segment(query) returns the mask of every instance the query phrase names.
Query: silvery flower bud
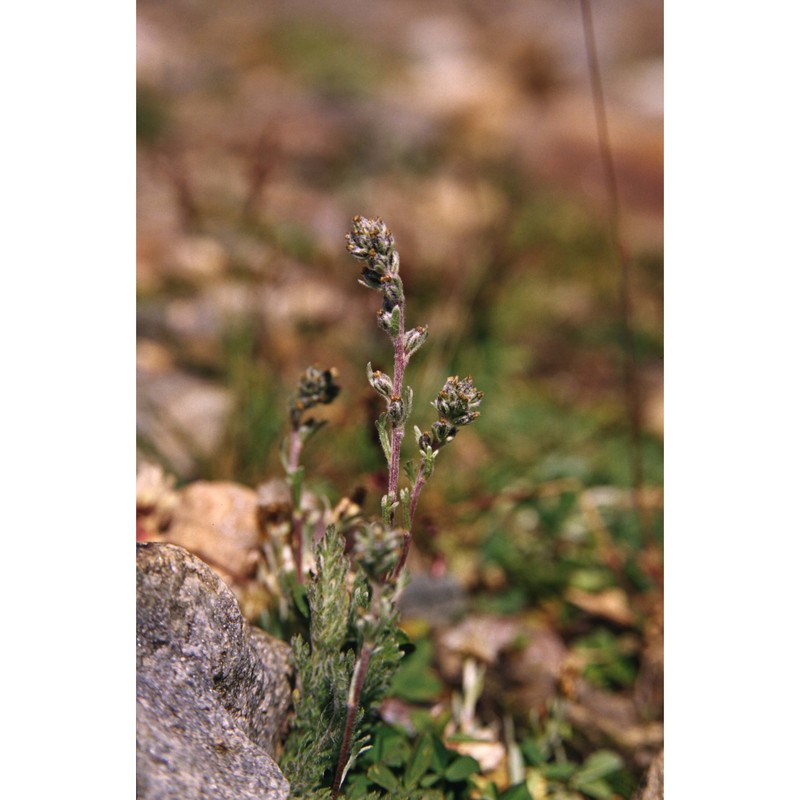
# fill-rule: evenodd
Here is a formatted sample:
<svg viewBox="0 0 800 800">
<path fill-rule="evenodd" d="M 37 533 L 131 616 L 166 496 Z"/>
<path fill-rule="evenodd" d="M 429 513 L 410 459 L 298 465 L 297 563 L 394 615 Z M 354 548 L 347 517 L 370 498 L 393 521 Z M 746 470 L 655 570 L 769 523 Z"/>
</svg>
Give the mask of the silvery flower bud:
<svg viewBox="0 0 800 800">
<path fill-rule="evenodd" d="M 387 415 L 393 423 L 401 423 L 404 418 L 404 405 L 400 397 L 395 396 L 391 396 L 387 409 Z"/>
<path fill-rule="evenodd" d="M 405 333 L 404 344 L 404 350 L 407 357 L 412 355 L 426 342 L 428 335 L 428 330 L 427 326 L 422 327 L 418 326 Z"/>
<path fill-rule="evenodd" d="M 425 432 L 419 434 L 417 440 L 418 446 L 421 452 L 427 452 L 428 448 L 432 447 L 433 441 L 430 433 Z"/>
<path fill-rule="evenodd" d="M 371 364 L 368 364 L 367 374 L 369 383 L 375 391 L 384 397 L 390 397 L 392 390 L 392 381 L 389 376 L 379 370 L 372 371 Z"/>
<path fill-rule="evenodd" d="M 362 268 L 361 276 L 358 281 L 358 282 L 368 288 L 375 289 L 381 289 L 382 285 L 381 281 L 382 277 L 382 273 L 377 270 L 371 269 L 367 267 Z"/>
<path fill-rule="evenodd" d="M 391 334 L 392 324 L 392 313 L 382 310 L 377 312 L 377 320 L 379 327 L 387 333 Z"/>
<path fill-rule="evenodd" d="M 384 305 L 396 306 L 404 300 L 401 281 L 399 277 L 395 276 L 384 276 L 381 281 L 381 289 L 384 295 Z"/>
<path fill-rule="evenodd" d="M 440 446 L 450 442 L 455 436 L 457 432 L 457 428 L 446 420 L 441 419 L 432 424 L 432 433 L 435 440 Z"/>
<path fill-rule="evenodd" d="M 379 327 L 393 337 L 399 335 L 400 319 L 400 306 L 396 305 L 390 308 L 385 301 L 384 306 L 381 310 L 377 312 L 377 319 Z"/>
</svg>

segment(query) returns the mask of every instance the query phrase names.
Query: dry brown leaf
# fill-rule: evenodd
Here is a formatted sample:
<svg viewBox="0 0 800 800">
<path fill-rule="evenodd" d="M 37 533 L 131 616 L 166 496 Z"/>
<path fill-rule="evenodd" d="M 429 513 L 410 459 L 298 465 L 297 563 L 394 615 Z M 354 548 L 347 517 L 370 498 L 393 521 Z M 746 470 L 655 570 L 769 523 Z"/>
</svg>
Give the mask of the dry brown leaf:
<svg viewBox="0 0 800 800">
<path fill-rule="evenodd" d="M 482 774 L 498 769 L 504 762 L 506 757 L 506 749 L 502 743 L 494 741 L 446 741 L 447 746 L 461 754 L 472 757 L 479 763 Z"/>
<path fill-rule="evenodd" d="M 442 661 L 447 661 L 456 675 L 460 674 L 463 656 L 471 656 L 486 664 L 496 664 L 500 652 L 514 642 L 520 634 L 521 629 L 519 621 L 491 615 L 469 616 L 456 626 L 444 632 L 439 639 Z"/>
<path fill-rule="evenodd" d="M 596 593 L 591 593 L 573 587 L 567 590 L 565 597 L 567 601 L 590 614 L 604 618 L 623 626 L 628 626 L 634 624 L 634 616 L 629 604 L 627 596 L 623 590 L 617 587 L 606 589 Z"/>
<path fill-rule="evenodd" d="M 664 728 L 663 723 L 643 721 L 632 698 L 595 688 L 582 679 L 577 679 L 575 699 L 567 702 L 567 717 L 570 723 L 581 730 L 594 745 L 604 746 L 609 743 L 643 767 L 649 764 L 656 752 L 663 746 Z"/>
</svg>

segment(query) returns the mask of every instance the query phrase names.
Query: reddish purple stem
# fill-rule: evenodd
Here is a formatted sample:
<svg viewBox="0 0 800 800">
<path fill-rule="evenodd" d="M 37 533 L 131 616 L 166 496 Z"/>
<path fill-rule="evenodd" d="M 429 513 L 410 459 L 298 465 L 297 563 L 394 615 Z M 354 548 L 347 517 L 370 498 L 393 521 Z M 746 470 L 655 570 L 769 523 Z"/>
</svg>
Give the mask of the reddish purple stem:
<svg viewBox="0 0 800 800">
<path fill-rule="evenodd" d="M 421 464 L 420 466 L 412 492 L 410 501 L 409 514 L 409 520 L 410 524 L 413 523 L 415 512 L 422 489 L 426 482 L 426 479 L 423 474 L 423 467 Z"/>
<path fill-rule="evenodd" d="M 290 443 L 288 459 L 288 471 L 291 473 L 297 470 L 302 446 L 301 438 L 298 429 L 292 428 L 290 435 Z"/>
<path fill-rule="evenodd" d="M 294 488 L 292 488 L 292 519 L 291 542 L 292 550 L 295 563 L 296 575 L 299 583 L 303 584 L 303 571 L 302 567 L 303 553 L 302 518 L 299 506 L 299 500 L 294 499 Z M 302 447 L 302 441 L 298 430 L 293 428 L 290 433 L 290 442 L 288 460 L 288 471 L 290 475 L 297 471 Z"/>
<path fill-rule="evenodd" d="M 360 703 L 360 699 L 372 650 L 371 645 L 365 643 L 362 647 L 358 660 L 356 664 L 348 698 L 346 720 L 342 743 L 331 795 L 331 800 L 335 800 L 338 796 L 349 754 L 356 714 Z"/>
<path fill-rule="evenodd" d="M 402 397 L 404 371 L 407 361 L 404 344 L 405 335 L 404 318 L 404 303 L 402 300 L 399 304 L 399 326 L 398 335 L 393 338 L 394 352 L 393 395 L 398 398 Z M 388 495 L 391 501 L 397 501 L 399 497 L 400 459 L 401 444 L 404 436 L 404 427 L 393 422 L 392 425 L 388 488 Z M 394 512 L 390 514 L 390 524 L 394 524 Z"/>
</svg>

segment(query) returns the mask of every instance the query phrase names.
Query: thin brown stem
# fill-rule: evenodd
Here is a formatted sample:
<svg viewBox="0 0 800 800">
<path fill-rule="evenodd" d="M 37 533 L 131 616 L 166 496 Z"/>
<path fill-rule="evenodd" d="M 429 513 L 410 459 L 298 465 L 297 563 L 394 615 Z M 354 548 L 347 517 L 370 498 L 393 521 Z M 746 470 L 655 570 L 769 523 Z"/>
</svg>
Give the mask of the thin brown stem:
<svg viewBox="0 0 800 800">
<path fill-rule="evenodd" d="M 617 177 L 612 155 L 606 115 L 606 109 L 592 20 L 590 0 L 580 0 L 584 33 L 595 113 L 600 157 L 604 173 L 609 205 L 609 228 L 620 271 L 619 296 L 620 311 L 623 333 L 623 379 L 631 432 L 631 467 L 633 490 L 633 504 L 642 534 L 648 535 L 640 500 L 644 480 L 641 439 L 642 433 L 641 393 L 632 323 L 630 264 L 629 252 L 623 240 L 620 223 L 620 203 Z"/>
</svg>

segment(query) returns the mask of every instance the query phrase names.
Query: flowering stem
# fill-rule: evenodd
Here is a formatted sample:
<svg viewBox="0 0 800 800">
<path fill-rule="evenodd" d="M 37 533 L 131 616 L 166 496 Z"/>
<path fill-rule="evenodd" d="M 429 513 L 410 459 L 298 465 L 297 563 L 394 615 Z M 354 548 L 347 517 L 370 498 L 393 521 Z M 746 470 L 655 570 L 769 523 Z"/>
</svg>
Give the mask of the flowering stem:
<svg viewBox="0 0 800 800">
<path fill-rule="evenodd" d="M 290 542 L 298 583 L 303 584 L 303 515 L 301 507 L 303 490 L 303 469 L 299 463 L 304 441 L 324 424 L 311 418 L 303 418 L 303 413 L 317 405 L 332 403 L 341 389 L 335 382 L 337 375 L 335 368 L 322 370 L 315 366 L 307 368 L 298 383 L 297 393 L 290 404 L 290 429 L 287 449 L 282 452 L 284 465 L 292 495 L 292 516 Z"/>
<path fill-rule="evenodd" d="M 392 393 L 394 397 L 399 399 L 402 395 L 404 371 L 407 361 L 404 345 L 405 330 L 404 309 L 404 301 L 400 301 L 399 306 L 399 333 L 393 338 L 394 352 L 393 381 Z M 389 469 L 388 493 L 391 503 L 399 498 L 400 458 L 402 441 L 404 437 L 404 424 L 392 422 L 390 462 Z M 390 524 L 394 524 L 395 515 L 393 510 L 390 514 Z"/>
<path fill-rule="evenodd" d="M 471 378 L 450 377 L 434 402 L 440 417 L 430 431 L 423 434 L 416 429 L 417 440 L 423 457 L 411 494 L 405 489 L 399 492 L 401 449 L 405 425 L 411 413 L 412 399 L 411 387 L 403 387 L 404 372 L 410 358 L 426 341 L 428 334 L 427 325 L 405 331 L 405 297 L 399 271 L 399 258 L 391 232 L 380 218 L 372 219 L 355 216 L 351 231 L 346 237 L 348 251 L 355 258 L 366 263 L 359 278 L 359 284 L 382 293 L 383 303 L 377 314 L 378 326 L 389 335 L 393 346 L 394 368 L 391 386 L 386 375 L 368 364 L 367 377 L 372 386 L 387 402 L 387 411 L 381 414 L 377 422 L 381 446 L 389 464 L 387 494 L 381 499 L 384 522 L 403 535 L 402 551 L 391 576 L 396 579 L 405 565 L 410 547 L 412 522 L 422 488 L 432 474 L 435 455 L 440 447 L 452 440 L 459 428 L 470 423 L 480 415 L 477 409 L 483 394 L 475 389 Z M 402 506 L 403 523 L 396 526 L 397 506 Z"/>
</svg>

